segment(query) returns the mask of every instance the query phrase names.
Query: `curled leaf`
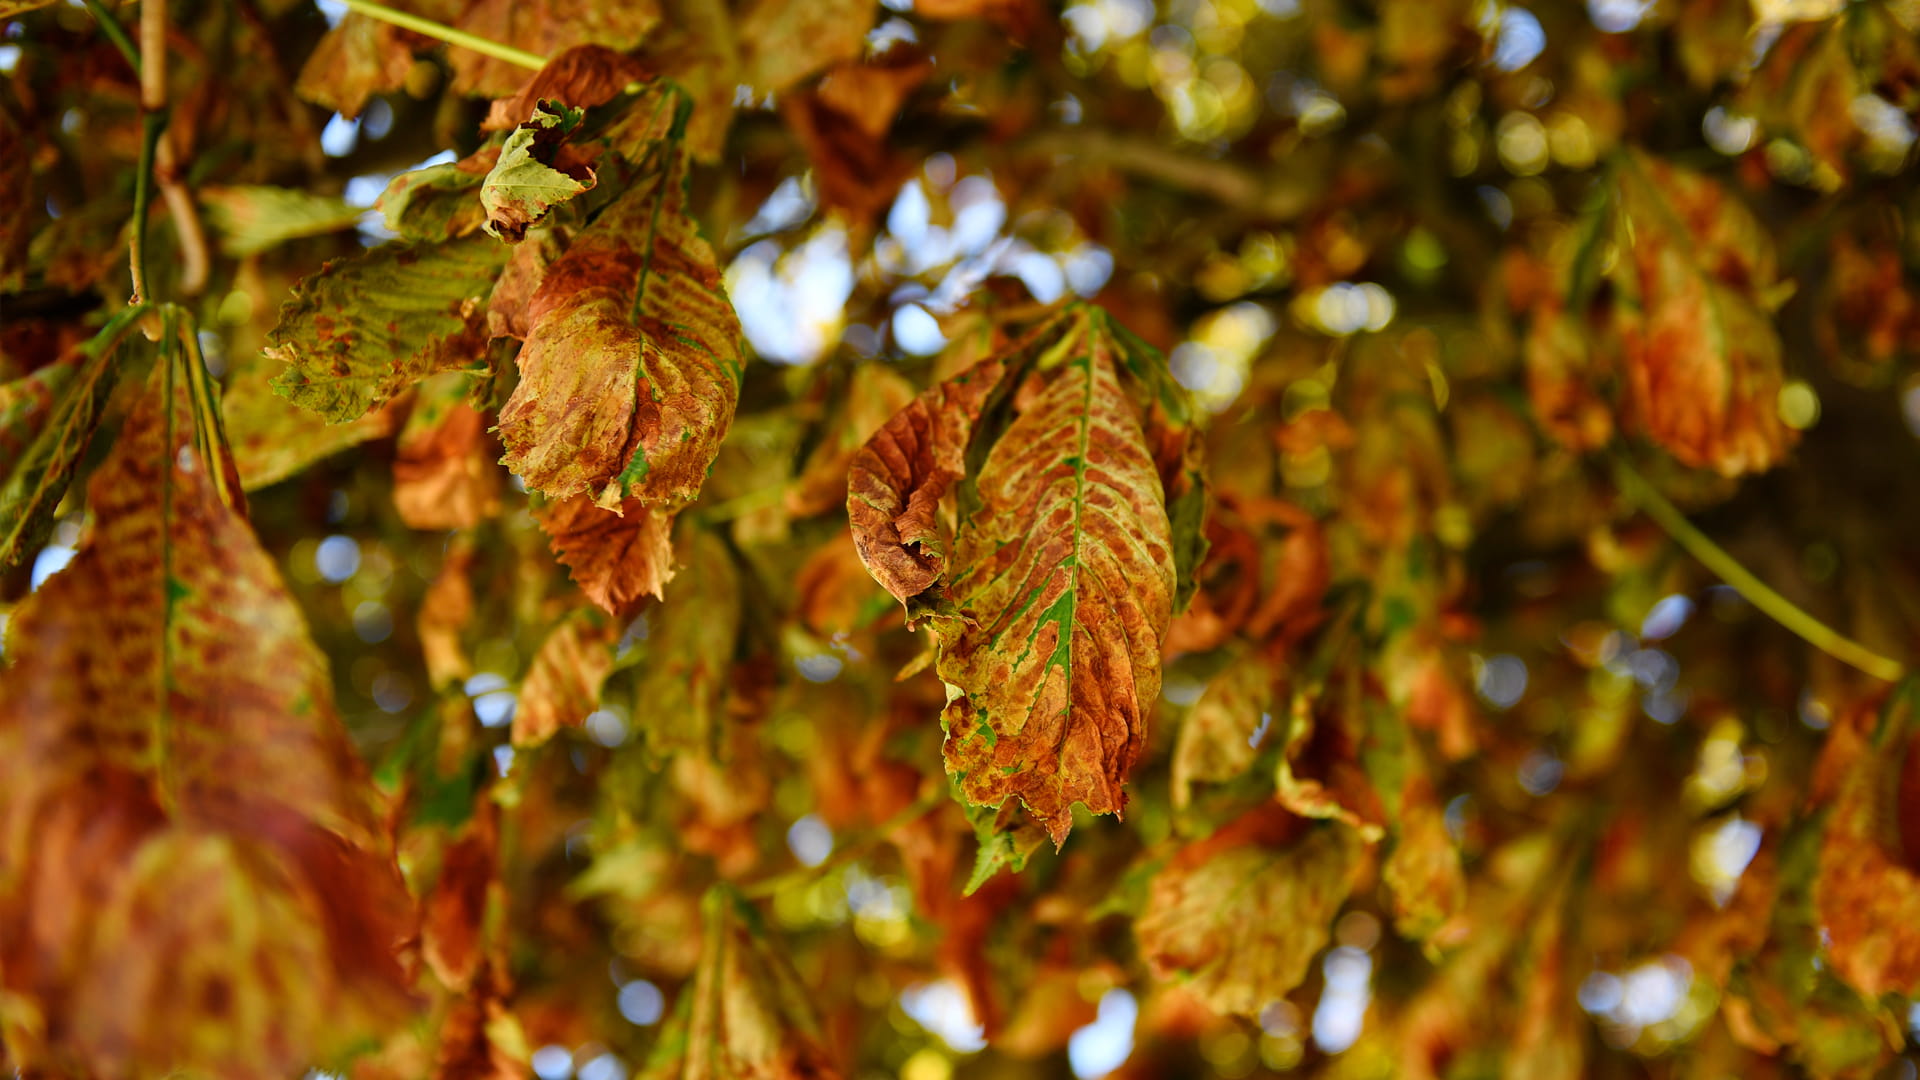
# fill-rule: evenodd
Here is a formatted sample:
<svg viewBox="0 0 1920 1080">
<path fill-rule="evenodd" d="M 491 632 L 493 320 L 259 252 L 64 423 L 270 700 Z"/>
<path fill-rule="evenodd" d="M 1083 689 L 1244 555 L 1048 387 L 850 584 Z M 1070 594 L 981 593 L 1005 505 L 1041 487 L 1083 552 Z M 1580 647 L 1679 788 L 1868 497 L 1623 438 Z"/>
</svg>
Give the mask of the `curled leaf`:
<svg viewBox="0 0 1920 1080">
<path fill-rule="evenodd" d="M 581 111 L 563 106 L 550 108 L 551 103 L 540 103 L 530 118 L 507 137 L 493 168 L 481 185 L 480 201 L 487 214 L 484 228 L 489 235 L 515 244 L 524 238 L 528 228 L 544 219 L 551 209 L 594 187 L 596 180 L 593 170 L 581 162 L 564 160 L 571 148 L 563 143 L 565 137 L 581 120 Z"/>
</svg>

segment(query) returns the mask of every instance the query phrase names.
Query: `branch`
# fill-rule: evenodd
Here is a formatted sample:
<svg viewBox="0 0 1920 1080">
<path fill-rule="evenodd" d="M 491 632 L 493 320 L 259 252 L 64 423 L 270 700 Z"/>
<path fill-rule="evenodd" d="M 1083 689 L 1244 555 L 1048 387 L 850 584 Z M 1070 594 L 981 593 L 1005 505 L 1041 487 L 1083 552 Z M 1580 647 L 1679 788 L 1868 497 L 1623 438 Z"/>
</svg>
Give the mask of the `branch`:
<svg viewBox="0 0 1920 1080">
<path fill-rule="evenodd" d="M 1624 460 L 1616 460 L 1616 481 L 1623 494 L 1647 513 L 1676 543 L 1760 610 L 1823 652 L 1873 677 L 1890 682 L 1898 681 L 1907 671 L 1901 662 L 1881 655 L 1837 632 L 1768 586 L 1691 523 Z"/>
</svg>

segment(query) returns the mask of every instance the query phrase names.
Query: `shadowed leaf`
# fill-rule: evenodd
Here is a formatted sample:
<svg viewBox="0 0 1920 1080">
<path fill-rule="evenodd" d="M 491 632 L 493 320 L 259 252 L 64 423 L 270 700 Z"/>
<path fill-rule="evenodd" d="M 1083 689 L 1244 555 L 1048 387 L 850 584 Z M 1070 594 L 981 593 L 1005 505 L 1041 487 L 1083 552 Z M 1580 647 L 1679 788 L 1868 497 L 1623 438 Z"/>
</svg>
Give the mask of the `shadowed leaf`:
<svg viewBox="0 0 1920 1080">
<path fill-rule="evenodd" d="M 482 365 L 486 355 L 486 301 L 510 250 L 487 236 L 472 236 L 432 245 L 389 244 L 348 259 L 330 262 L 317 274 L 298 283 L 269 338 L 267 356 L 289 366 L 274 382 L 276 390 L 293 402 L 339 423 L 359 418 L 431 373 Z"/>
<path fill-rule="evenodd" d="M 653 621 L 647 644 L 647 655 L 635 696 L 635 722 L 647 732 L 648 745 L 660 752 L 691 751 L 712 754 L 724 716 L 728 679 L 743 613 L 740 578 L 726 545 L 708 529 L 684 526 L 678 562 L 681 570 Z"/>
<path fill-rule="evenodd" d="M 484 414 L 468 402 L 473 377 L 461 372 L 446 372 L 423 381 L 396 445 L 393 502 L 402 520 L 412 528 L 440 530 L 470 528 L 500 512 L 500 476 Z"/>
</svg>

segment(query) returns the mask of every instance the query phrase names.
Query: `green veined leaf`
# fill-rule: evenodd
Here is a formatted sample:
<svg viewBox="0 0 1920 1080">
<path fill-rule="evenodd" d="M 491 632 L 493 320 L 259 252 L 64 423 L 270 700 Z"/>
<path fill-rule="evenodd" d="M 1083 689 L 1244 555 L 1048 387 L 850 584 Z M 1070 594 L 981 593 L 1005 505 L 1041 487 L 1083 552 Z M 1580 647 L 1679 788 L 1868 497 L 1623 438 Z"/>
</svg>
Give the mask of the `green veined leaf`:
<svg viewBox="0 0 1920 1080">
<path fill-rule="evenodd" d="M 207 205 L 209 222 L 220 234 L 220 249 L 229 256 L 242 257 L 263 252 L 293 239 L 315 236 L 353 228 L 365 211 L 338 198 L 267 185 L 244 185 L 201 189 L 199 198 Z"/>
<path fill-rule="evenodd" d="M 486 304 L 510 250 L 487 237 L 475 235 L 438 244 L 389 244 L 350 258 L 329 262 L 320 272 L 298 284 L 269 337 L 268 356 L 289 366 L 273 383 L 283 396 L 338 423 L 359 418 L 428 375 L 442 371 L 479 367 L 486 361 Z"/>
<path fill-rule="evenodd" d="M 493 168 L 481 185 L 480 200 L 487 216 L 484 228 L 491 235 L 510 242 L 520 242 L 529 227 L 545 218 L 551 209 L 594 187 L 595 173 L 583 165 L 574 170 L 585 175 L 577 177 L 550 165 L 565 136 L 579 124 L 582 111 L 561 106 L 557 111 L 542 102 L 529 120 L 510 133 Z"/>
<path fill-rule="evenodd" d="M 115 363 L 117 348 L 145 309 L 129 308 L 112 319 L 84 348 L 68 377 L 46 376 L 65 385 L 42 421 L 31 420 L 32 406 L 25 406 L 17 421 L 21 435 L 29 425 L 37 429 L 37 437 L 11 461 L 0 489 L 0 566 L 12 565 L 43 543 L 54 514 L 100 422 L 100 412 L 118 379 L 122 365 Z"/>
</svg>

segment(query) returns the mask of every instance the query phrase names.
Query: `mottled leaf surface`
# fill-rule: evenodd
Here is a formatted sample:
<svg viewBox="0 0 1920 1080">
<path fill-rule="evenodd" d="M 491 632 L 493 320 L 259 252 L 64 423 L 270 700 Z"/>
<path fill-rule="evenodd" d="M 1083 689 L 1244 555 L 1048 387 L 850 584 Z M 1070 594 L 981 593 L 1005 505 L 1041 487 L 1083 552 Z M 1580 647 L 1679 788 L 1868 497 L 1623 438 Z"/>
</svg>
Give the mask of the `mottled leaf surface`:
<svg viewBox="0 0 1920 1080">
<path fill-rule="evenodd" d="M 388 244 L 355 257 L 329 262 L 320 272 L 298 284 L 269 337 L 268 356 L 288 366 L 273 385 L 288 399 L 337 423 L 357 419 L 430 374 L 484 364 L 487 335 L 485 304 L 510 250 L 489 237 L 475 235 L 436 244 Z"/>
<path fill-rule="evenodd" d="M 592 601 L 613 615 L 624 616 L 636 613 L 649 597 L 659 598 L 673 575 L 672 514 L 650 507 L 639 500 L 629 500 L 617 510 L 604 509 L 583 495 L 547 505 L 536 512 L 536 520 L 548 536 L 556 558 L 569 568 L 572 579 Z"/>
<path fill-rule="evenodd" d="M 402 520 L 412 528 L 438 530 L 470 528 L 499 512 L 501 478 L 492 441 L 488 436 L 486 415 L 469 402 L 474 378 L 463 372 L 447 372 L 427 378 L 420 386 L 395 448 L 393 500 Z"/>
<path fill-rule="evenodd" d="M 394 951 L 406 934 L 406 899 L 363 768 L 334 713 L 326 667 L 269 557 L 213 481 L 224 466 L 202 456 L 184 376 L 170 401 L 160 371 L 89 487 L 94 523 L 71 567 L 46 583 L 14 616 L 12 665 L 0 678 L 0 920 L 17 930 L 0 943 L 11 1011 L 30 1009 L 42 1026 L 13 1050 L 17 1063 L 111 1075 L 160 1075 L 186 1064 L 226 1075 L 287 1075 L 404 1015 L 406 999 Z"/>
<path fill-rule="evenodd" d="M 1264 809 L 1223 828 L 1212 837 L 1184 848 L 1151 882 L 1147 903 L 1133 928 L 1143 957 L 1157 978 L 1178 980 L 1216 1012 L 1251 1017 L 1300 985 L 1314 956 L 1327 943 L 1329 924 L 1349 894 L 1361 855 L 1361 844 L 1351 831 L 1336 825 L 1299 828 L 1297 820 Z"/>
<path fill-rule="evenodd" d="M 500 431 L 507 448 L 506 463 L 533 488 L 559 500 L 586 494 L 609 508 L 631 499 L 654 505 L 688 501 L 697 494 L 732 419 L 744 360 L 742 331 L 722 287 L 711 249 L 686 214 L 683 165 L 675 165 L 643 178 L 617 199 L 548 269 L 529 306 L 529 334 L 519 358 L 520 381 L 500 414 Z"/>
</svg>

